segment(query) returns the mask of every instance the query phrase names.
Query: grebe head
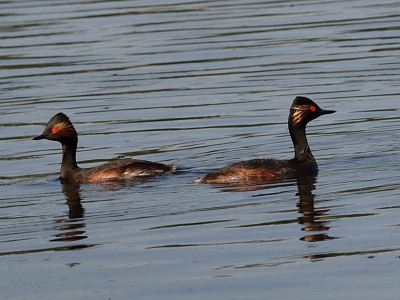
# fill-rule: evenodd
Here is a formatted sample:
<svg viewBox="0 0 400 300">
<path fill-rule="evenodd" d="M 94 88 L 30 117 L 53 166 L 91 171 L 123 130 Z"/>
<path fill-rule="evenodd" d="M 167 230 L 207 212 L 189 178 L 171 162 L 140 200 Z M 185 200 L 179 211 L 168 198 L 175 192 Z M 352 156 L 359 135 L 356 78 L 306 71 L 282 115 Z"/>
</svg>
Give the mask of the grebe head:
<svg viewBox="0 0 400 300">
<path fill-rule="evenodd" d="M 74 127 L 68 117 L 63 113 L 58 113 L 51 118 L 48 122 L 42 134 L 33 138 L 33 140 L 38 140 L 45 139 L 57 141 L 61 143 L 70 140 L 77 141 L 77 133 Z"/>
<path fill-rule="evenodd" d="M 331 110 L 326 110 L 321 108 L 313 101 L 307 97 L 297 96 L 294 100 L 290 109 L 289 120 L 289 125 L 293 126 L 297 126 L 304 127 L 312 120 L 317 118 L 322 115 L 327 114 L 335 113 L 337 111 Z"/>
</svg>

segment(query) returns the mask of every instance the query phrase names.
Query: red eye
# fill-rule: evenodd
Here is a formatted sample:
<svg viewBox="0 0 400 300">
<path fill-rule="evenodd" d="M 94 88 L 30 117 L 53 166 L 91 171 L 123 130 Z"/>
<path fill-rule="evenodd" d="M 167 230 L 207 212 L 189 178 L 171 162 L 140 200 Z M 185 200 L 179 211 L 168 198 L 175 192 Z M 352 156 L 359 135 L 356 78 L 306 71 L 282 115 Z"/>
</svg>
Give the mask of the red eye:
<svg viewBox="0 0 400 300">
<path fill-rule="evenodd" d="M 51 132 L 52 134 L 56 134 L 58 131 L 58 129 L 56 128 L 52 128 Z"/>
<path fill-rule="evenodd" d="M 312 112 L 316 112 L 317 110 L 316 106 L 311 106 L 310 109 Z"/>
</svg>

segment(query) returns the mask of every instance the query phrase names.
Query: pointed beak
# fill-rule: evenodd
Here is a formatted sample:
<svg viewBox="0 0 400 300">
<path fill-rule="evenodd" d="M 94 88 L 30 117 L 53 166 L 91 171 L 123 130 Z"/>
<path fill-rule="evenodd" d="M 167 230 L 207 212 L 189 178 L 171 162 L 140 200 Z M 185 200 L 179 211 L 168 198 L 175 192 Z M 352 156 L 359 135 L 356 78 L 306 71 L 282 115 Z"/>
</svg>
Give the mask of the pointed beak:
<svg viewBox="0 0 400 300">
<path fill-rule="evenodd" d="M 33 140 L 39 140 L 46 139 L 46 138 L 42 133 L 41 135 L 34 137 Z"/>
<path fill-rule="evenodd" d="M 331 114 L 337 112 L 334 110 L 326 110 L 322 109 L 320 113 L 322 115 L 327 114 Z"/>
</svg>

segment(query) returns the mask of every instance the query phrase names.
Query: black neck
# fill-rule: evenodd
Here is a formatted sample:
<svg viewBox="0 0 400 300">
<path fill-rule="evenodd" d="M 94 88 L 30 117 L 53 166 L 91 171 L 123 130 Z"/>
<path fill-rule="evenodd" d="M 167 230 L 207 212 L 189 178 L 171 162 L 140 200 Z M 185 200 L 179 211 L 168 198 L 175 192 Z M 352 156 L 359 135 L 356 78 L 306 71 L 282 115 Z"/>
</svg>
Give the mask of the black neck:
<svg viewBox="0 0 400 300">
<path fill-rule="evenodd" d="M 78 141 L 76 140 L 68 140 L 62 142 L 62 148 L 63 152 L 62 161 L 62 166 L 64 167 L 68 167 L 77 168 L 76 156 L 77 146 Z"/>
<path fill-rule="evenodd" d="M 305 126 L 294 126 L 290 124 L 289 125 L 289 130 L 292 141 L 294 146 L 295 152 L 295 159 L 300 160 L 314 160 L 314 158 L 309 147 L 308 142 L 306 137 L 306 133 Z"/>
</svg>

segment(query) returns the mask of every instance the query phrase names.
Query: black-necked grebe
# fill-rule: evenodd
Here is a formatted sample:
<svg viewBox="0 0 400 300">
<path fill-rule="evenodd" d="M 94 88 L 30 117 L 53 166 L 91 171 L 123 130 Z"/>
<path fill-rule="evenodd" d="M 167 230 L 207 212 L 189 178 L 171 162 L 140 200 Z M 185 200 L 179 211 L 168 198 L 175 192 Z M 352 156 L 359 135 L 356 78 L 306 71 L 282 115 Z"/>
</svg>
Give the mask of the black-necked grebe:
<svg viewBox="0 0 400 300">
<path fill-rule="evenodd" d="M 60 174 L 60 178 L 65 181 L 86 182 L 98 182 L 110 180 L 116 180 L 136 178 L 151 177 L 168 172 L 174 172 L 177 166 L 142 160 L 128 159 L 119 159 L 91 168 L 79 168 L 76 161 L 76 155 L 78 140 L 78 135 L 73 125 L 68 117 L 62 113 L 58 113 L 49 120 L 42 134 L 32 139 L 37 140 L 44 139 L 61 142 L 63 154 Z"/>
<path fill-rule="evenodd" d="M 210 173 L 203 177 L 194 181 L 197 183 L 225 184 L 234 183 L 243 183 L 248 184 L 282 180 L 294 178 L 305 174 L 310 175 L 317 175 L 318 171 L 318 167 L 309 147 L 306 136 L 306 126 L 308 122 L 322 115 L 334 113 L 334 110 L 326 110 L 322 109 L 314 102 L 308 98 L 299 96 L 294 99 L 290 112 L 288 122 L 289 131 L 294 146 L 295 154 L 295 158 L 288 160 L 262 159 L 256 159 L 235 163 Z"/>
</svg>

